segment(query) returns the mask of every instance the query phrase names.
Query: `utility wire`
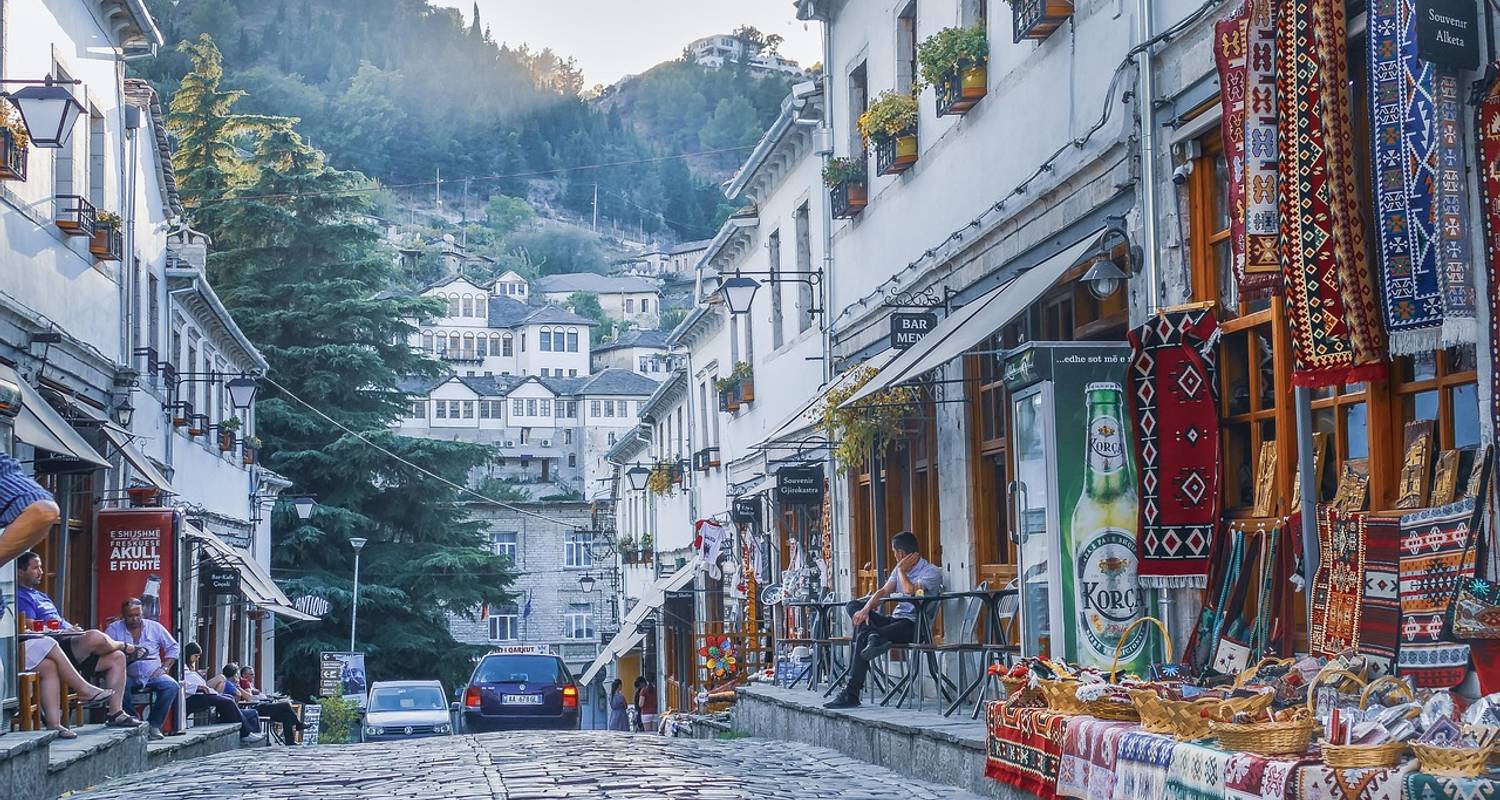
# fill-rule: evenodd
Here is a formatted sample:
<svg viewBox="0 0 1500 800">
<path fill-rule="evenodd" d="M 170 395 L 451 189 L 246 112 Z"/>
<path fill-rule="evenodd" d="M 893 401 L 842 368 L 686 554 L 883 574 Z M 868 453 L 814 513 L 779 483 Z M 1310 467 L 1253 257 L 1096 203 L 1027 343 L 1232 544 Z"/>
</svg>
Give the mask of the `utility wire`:
<svg viewBox="0 0 1500 800">
<path fill-rule="evenodd" d="M 260 378 L 286 396 L 345 433 L 354 437 L 377 451 L 400 463 L 463 493 L 474 497 L 481 501 L 527 516 L 558 525 L 575 531 L 582 530 L 577 524 L 561 520 L 489 497 L 450 480 L 406 459 L 360 433 L 350 428 L 301 398 L 268 375 L 264 375 Z"/>
<path fill-rule="evenodd" d="M 696 157 L 742 151 L 752 149 L 754 144 L 670 155 L 515 173 L 473 177 L 443 179 L 444 183 L 465 182 L 487 182 L 515 179 L 543 177 L 574 172 L 625 166 L 635 166 Z M 341 196 L 376 192 L 395 189 L 413 189 L 431 187 L 437 184 L 436 179 L 399 184 L 381 184 L 372 179 L 370 185 L 327 191 L 228 195 L 202 200 L 190 208 L 197 209 L 222 203 L 253 200 L 295 199 L 328 196 Z"/>
</svg>

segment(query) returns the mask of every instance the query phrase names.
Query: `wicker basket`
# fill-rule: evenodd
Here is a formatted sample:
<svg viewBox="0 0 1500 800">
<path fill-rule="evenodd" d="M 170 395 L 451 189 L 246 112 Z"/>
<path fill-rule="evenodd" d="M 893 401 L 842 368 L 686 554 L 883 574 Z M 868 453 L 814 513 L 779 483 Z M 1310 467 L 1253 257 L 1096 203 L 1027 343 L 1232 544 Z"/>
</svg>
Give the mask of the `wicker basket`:
<svg viewBox="0 0 1500 800">
<path fill-rule="evenodd" d="M 1307 751 L 1320 726 L 1313 719 L 1301 718 L 1293 721 L 1240 724 L 1211 721 L 1209 725 L 1210 735 L 1217 739 L 1225 750 L 1249 752 L 1260 755 L 1301 755 Z"/>
<path fill-rule="evenodd" d="M 1486 772 L 1489 759 L 1494 751 L 1494 747 L 1462 748 L 1446 747 L 1423 744 L 1412 744 L 1411 747 L 1418 759 L 1420 771 L 1429 774 L 1450 777 L 1476 777 Z"/>
<path fill-rule="evenodd" d="M 1038 685 L 1047 702 L 1048 707 L 1057 713 L 1077 715 L 1085 713 L 1084 703 L 1077 698 L 1076 691 L 1081 682 L 1073 678 L 1041 680 Z"/>
<path fill-rule="evenodd" d="M 999 679 L 1005 690 L 1007 697 L 1015 695 L 1025 688 L 1030 683 L 1030 676 L 1012 677 L 1003 674 Z"/>
<path fill-rule="evenodd" d="M 1320 744 L 1324 760 L 1331 767 L 1344 769 L 1393 767 L 1398 764 L 1406 752 L 1408 745 L 1404 742 L 1389 742 L 1378 744 L 1364 744 L 1334 745 L 1322 740 Z M 1414 699 L 1411 690 L 1405 683 L 1391 676 L 1386 676 L 1366 684 L 1360 694 L 1360 709 L 1366 709 L 1375 691 L 1388 684 L 1393 686 L 1408 700 Z M 1346 679 L 1353 673 L 1341 672 Z M 1342 671 L 1333 670 L 1329 675 L 1336 675 Z"/>
<path fill-rule="evenodd" d="M 1173 735 L 1180 740 L 1202 739 L 1208 737 L 1208 721 L 1203 712 L 1216 706 L 1221 701 L 1216 698 L 1205 698 L 1189 701 L 1163 698 L 1157 691 L 1150 689 L 1130 689 L 1130 695 L 1138 713 L 1142 727 L 1148 732 Z"/>
<path fill-rule="evenodd" d="M 1236 689 L 1245 688 L 1262 667 L 1274 665 L 1292 666 L 1296 660 L 1291 658 L 1281 659 L 1267 657 L 1241 671 L 1238 675 L 1232 685 Z"/>
</svg>

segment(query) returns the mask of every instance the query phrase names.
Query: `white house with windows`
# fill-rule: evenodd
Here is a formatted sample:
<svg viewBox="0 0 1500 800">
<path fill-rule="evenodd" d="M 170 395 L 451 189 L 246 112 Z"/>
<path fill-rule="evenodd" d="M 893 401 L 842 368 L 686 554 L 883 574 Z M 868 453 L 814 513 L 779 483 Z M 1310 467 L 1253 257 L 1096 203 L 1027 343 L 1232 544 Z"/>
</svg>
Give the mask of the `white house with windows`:
<svg viewBox="0 0 1500 800">
<path fill-rule="evenodd" d="M 799 76 L 804 72 L 797 62 L 765 50 L 737 36 L 724 34 L 700 38 L 689 44 L 687 50 L 697 64 L 717 69 L 729 63 L 742 63 L 754 70 L 768 73 L 773 72 Z"/>
<path fill-rule="evenodd" d="M 622 332 L 612 340 L 594 347 L 592 354 L 593 367 L 596 371 L 611 368 L 631 370 L 659 381 L 669 372 L 667 354 L 667 334 L 661 331 L 636 329 Z"/>
<path fill-rule="evenodd" d="M 571 273 L 545 276 L 538 280 L 538 291 L 546 301 L 556 303 L 566 302 L 575 293 L 596 294 L 603 312 L 612 319 L 640 327 L 654 329 L 660 324 L 661 306 L 660 282 L 648 278 L 629 276 L 608 276 L 591 273 Z"/>
<path fill-rule="evenodd" d="M 516 283 L 503 276 L 485 288 L 468 279 L 454 276 L 424 289 L 420 296 L 441 299 L 447 304 L 442 316 L 421 322 L 411 344 L 451 364 L 457 373 L 467 375 L 574 377 L 589 374 L 591 326 L 596 323 L 558 306 L 527 306 L 524 293 L 514 294 Z"/>
</svg>

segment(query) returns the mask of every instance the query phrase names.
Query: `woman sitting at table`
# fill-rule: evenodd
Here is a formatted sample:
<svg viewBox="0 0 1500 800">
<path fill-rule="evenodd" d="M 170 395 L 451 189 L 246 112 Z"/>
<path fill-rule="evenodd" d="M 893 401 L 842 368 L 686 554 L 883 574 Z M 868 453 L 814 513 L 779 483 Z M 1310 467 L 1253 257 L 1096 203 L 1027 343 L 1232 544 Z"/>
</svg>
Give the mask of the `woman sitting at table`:
<svg viewBox="0 0 1500 800">
<path fill-rule="evenodd" d="M 235 700 L 212 688 L 199 670 L 202 648 L 195 642 L 190 642 L 182 648 L 185 666 L 181 683 L 186 713 L 193 714 L 210 709 L 214 709 L 220 722 L 237 722 L 241 725 L 240 738 L 243 743 L 258 743 L 266 737 L 260 730 L 259 714 L 253 709 L 241 708 Z"/>
<path fill-rule="evenodd" d="M 283 725 L 285 730 L 303 730 L 306 726 L 299 719 L 290 702 L 263 700 L 251 692 L 241 688 L 237 680 L 240 673 L 240 666 L 231 662 L 222 669 L 222 673 L 209 681 L 209 686 L 227 696 L 232 697 L 238 702 L 252 708 L 263 718 Z"/>
<path fill-rule="evenodd" d="M 47 636 L 35 636 L 23 639 L 23 671 L 36 673 L 39 677 L 39 700 L 44 722 L 49 729 L 57 732 L 59 739 L 75 739 L 78 735 L 65 725 L 62 707 L 62 684 L 64 683 L 78 693 L 87 708 L 104 704 L 115 692 L 111 689 L 101 688 L 89 683 L 63 654 L 57 641 Z"/>
</svg>

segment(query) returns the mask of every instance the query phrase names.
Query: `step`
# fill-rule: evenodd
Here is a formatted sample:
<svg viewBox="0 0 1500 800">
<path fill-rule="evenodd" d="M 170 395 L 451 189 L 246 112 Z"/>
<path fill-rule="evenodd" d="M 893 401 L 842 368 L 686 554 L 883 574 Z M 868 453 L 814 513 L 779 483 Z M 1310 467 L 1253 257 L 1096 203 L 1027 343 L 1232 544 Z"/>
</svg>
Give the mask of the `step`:
<svg viewBox="0 0 1500 800">
<path fill-rule="evenodd" d="M 79 737 L 72 740 L 57 739 L 50 742 L 48 749 L 47 784 L 43 797 L 54 798 L 71 791 L 77 791 L 103 782 L 110 779 L 142 770 L 147 762 L 146 749 L 148 727 L 143 724 L 134 728 L 110 728 L 100 724 L 73 728 Z"/>
<path fill-rule="evenodd" d="M 14 731 L 0 735 L 0 785 L 6 788 L 8 798 L 19 800 L 44 800 L 48 782 L 48 745 L 57 735 L 51 731 L 20 732 Z"/>
<path fill-rule="evenodd" d="M 236 749 L 240 746 L 240 723 L 223 723 L 193 726 L 181 735 L 168 735 L 163 739 L 147 742 L 145 769 L 154 769 L 176 761 L 196 759 Z"/>
</svg>

